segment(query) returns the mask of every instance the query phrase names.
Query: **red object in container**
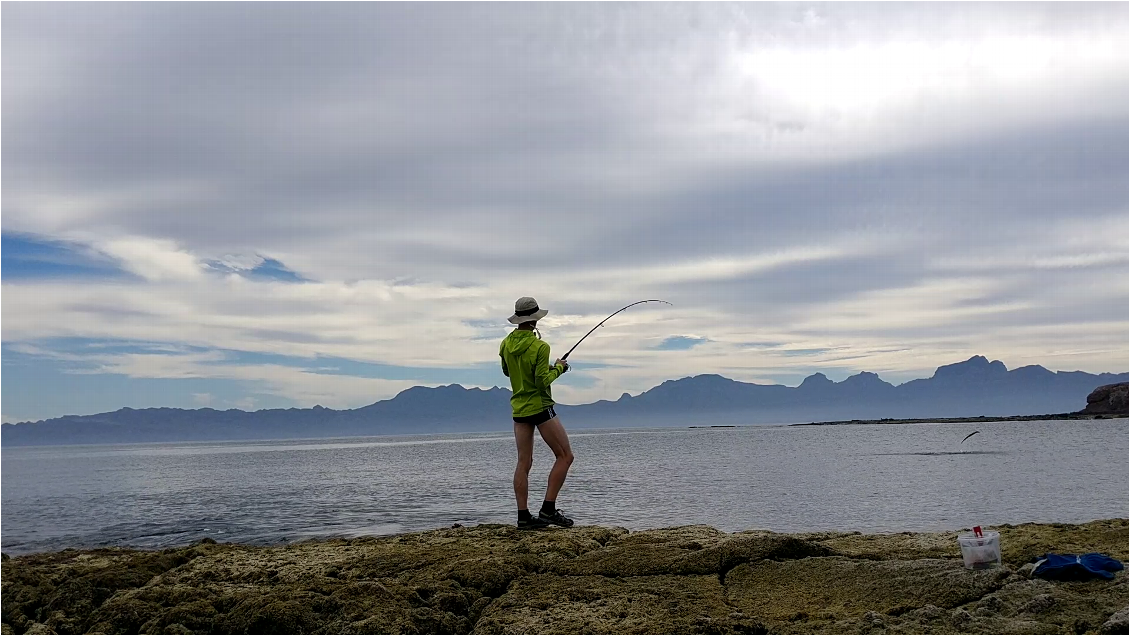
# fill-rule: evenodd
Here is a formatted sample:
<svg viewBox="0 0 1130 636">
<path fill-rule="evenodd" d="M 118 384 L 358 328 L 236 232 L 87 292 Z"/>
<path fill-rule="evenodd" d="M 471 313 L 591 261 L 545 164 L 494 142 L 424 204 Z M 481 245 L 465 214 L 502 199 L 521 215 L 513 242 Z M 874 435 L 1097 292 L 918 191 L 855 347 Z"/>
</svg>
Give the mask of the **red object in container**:
<svg viewBox="0 0 1130 636">
<path fill-rule="evenodd" d="M 983 537 L 982 531 L 980 526 L 974 526 L 972 530 L 977 537 Z"/>
</svg>

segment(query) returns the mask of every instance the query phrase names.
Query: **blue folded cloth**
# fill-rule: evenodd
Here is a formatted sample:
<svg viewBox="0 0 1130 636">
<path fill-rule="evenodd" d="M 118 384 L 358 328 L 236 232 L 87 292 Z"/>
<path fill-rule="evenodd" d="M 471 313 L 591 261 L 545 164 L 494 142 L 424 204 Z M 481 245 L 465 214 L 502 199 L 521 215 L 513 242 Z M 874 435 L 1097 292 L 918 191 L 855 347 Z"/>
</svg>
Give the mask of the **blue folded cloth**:
<svg viewBox="0 0 1130 636">
<path fill-rule="evenodd" d="M 1114 576 L 1113 572 L 1124 569 L 1122 563 L 1106 555 L 1098 553 L 1089 553 L 1081 555 L 1046 553 L 1036 564 L 1033 575 L 1048 579 L 1065 580 L 1086 580 L 1097 577 L 1111 580 Z"/>
</svg>

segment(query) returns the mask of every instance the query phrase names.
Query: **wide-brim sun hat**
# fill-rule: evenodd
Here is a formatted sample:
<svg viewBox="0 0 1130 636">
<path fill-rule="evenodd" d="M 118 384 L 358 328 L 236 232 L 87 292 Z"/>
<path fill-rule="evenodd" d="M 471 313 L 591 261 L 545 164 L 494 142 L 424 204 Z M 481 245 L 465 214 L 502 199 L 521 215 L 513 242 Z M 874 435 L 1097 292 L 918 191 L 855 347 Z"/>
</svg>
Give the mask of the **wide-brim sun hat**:
<svg viewBox="0 0 1130 636">
<path fill-rule="evenodd" d="M 511 324 L 519 324 L 539 320 L 548 314 L 548 310 L 540 308 L 536 300 L 531 297 L 521 297 L 515 303 L 515 313 L 508 319 Z"/>
</svg>

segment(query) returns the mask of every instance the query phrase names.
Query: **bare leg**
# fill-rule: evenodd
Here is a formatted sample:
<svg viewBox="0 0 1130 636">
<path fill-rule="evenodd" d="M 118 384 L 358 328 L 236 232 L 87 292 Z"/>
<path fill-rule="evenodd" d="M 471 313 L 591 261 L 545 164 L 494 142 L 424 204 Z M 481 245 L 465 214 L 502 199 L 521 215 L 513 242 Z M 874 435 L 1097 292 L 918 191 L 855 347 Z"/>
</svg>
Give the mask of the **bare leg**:
<svg viewBox="0 0 1130 636">
<path fill-rule="evenodd" d="M 515 422 L 514 431 L 518 454 L 518 458 L 513 480 L 514 491 L 517 502 L 518 510 L 528 509 L 528 475 L 532 467 L 533 453 L 534 426 Z"/>
<path fill-rule="evenodd" d="M 538 428 L 541 437 L 554 452 L 556 459 L 549 476 L 549 481 L 545 497 L 546 501 L 555 501 L 565 481 L 569 469 L 574 459 L 567 434 L 558 417 L 542 423 Z"/>
</svg>

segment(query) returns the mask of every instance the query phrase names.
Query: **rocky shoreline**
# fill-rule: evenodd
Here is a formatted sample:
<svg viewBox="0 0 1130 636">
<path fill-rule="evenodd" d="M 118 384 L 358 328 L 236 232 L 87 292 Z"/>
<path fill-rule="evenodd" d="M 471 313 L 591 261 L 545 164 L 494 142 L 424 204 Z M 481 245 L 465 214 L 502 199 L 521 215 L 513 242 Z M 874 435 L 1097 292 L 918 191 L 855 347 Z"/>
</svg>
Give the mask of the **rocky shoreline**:
<svg viewBox="0 0 1130 636">
<path fill-rule="evenodd" d="M 704 525 L 631 532 L 622 528 L 586 527 L 525 532 L 503 525 L 460 527 L 394 536 L 323 540 L 269 547 L 201 542 L 184 548 L 150 551 L 122 549 L 74 550 L 4 558 L 2 566 L 2 633 L 766 633 L 1127 633 L 1127 570 L 1119 571 L 1113 581 L 1057 582 L 1028 578 L 1029 563 L 1046 552 L 1070 553 L 1101 552 L 1127 563 L 1128 525 L 1126 518 L 1076 524 L 1028 524 L 993 527 L 1001 533 L 1003 567 L 976 571 L 964 569 L 954 532 L 878 534 L 831 532 L 784 534 L 755 530 L 728 534 Z"/>
<path fill-rule="evenodd" d="M 831 421 L 789 424 L 789 426 L 825 426 L 871 424 L 905 424 L 928 423 L 942 424 L 951 423 L 973 423 L 996 422 L 1027 421 L 1080 420 L 1122 419 L 1127 418 L 1127 413 L 1093 413 L 1075 412 L 1071 413 L 1036 415 L 993 416 L 958 417 L 954 418 L 891 418 Z"/>
</svg>

